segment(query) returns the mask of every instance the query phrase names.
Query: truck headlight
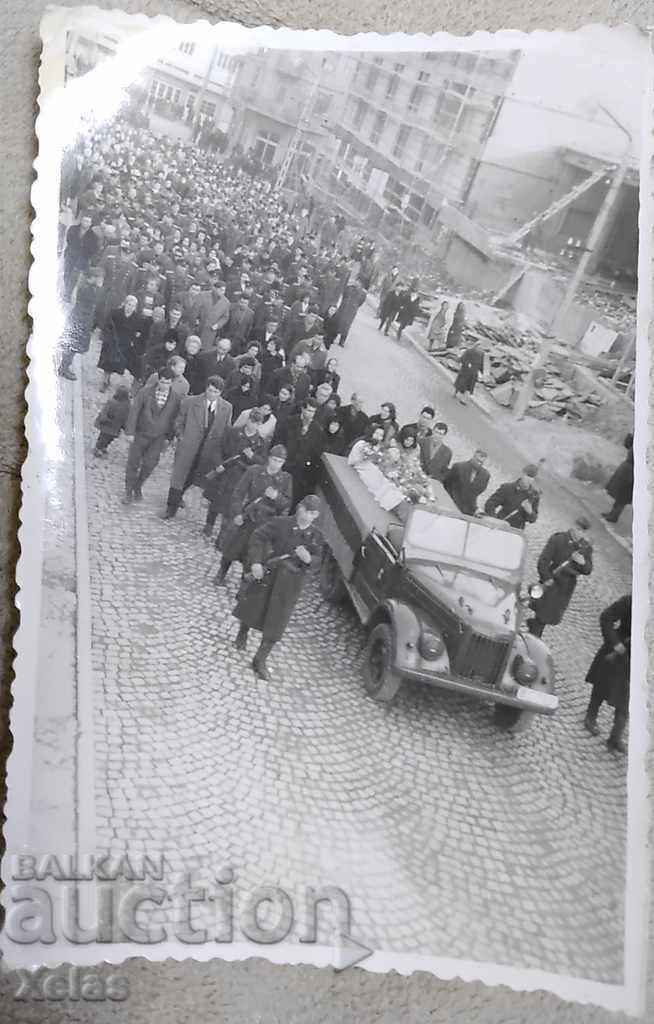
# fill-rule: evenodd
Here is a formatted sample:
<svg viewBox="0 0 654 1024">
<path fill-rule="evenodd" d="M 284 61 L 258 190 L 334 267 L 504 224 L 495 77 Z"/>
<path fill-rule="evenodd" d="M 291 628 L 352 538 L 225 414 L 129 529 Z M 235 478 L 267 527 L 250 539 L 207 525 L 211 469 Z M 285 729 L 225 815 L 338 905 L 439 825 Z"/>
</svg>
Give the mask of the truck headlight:
<svg viewBox="0 0 654 1024">
<path fill-rule="evenodd" d="M 529 686 L 535 682 L 538 677 L 539 671 L 536 663 L 517 654 L 511 666 L 512 674 L 518 683 L 524 686 Z"/>
<path fill-rule="evenodd" d="M 421 634 L 418 645 L 419 652 L 422 658 L 426 660 L 436 660 L 440 658 L 445 651 L 445 645 L 443 639 L 436 633 L 426 631 Z"/>
<path fill-rule="evenodd" d="M 543 596 L 544 592 L 544 588 L 539 582 L 530 586 L 528 590 L 528 594 L 530 599 L 537 600 Z"/>
</svg>

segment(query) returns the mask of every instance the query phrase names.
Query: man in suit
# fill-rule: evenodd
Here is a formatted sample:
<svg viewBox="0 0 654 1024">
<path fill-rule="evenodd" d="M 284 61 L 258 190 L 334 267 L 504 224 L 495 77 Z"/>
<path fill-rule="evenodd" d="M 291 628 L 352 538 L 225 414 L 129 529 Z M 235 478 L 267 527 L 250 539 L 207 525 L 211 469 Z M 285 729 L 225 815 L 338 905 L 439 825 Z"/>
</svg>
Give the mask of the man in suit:
<svg viewBox="0 0 654 1024">
<path fill-rule="evenodd" d="M 533 482 L 538 472 L 537 465 L 530 464 L 525 467 L 519 477 L 515 480 L 502 484 L 487 500 L 484 507 L 486 513 L 498 519 L 505 521 L 511 526 L 518 529 L 524 529 L 527 523 L 534 523 L 538 517 L 540 494 Z"/>
<path fill-rule="evenodd" d="M 247 296 L 241 295 L 237 302 L 233 303 L 230 313 L 230 318 L 226 329 L 226 333 L 231 340 L 234 351 L 240 353 L 244 350 L 250 335 L 254 318 L 254 314 L 252 310 L 249 306 L 249 300 Z"/>
<path fill-rule="evenodd" d="M 346 450 L 353 444 L 353 442 L 364 436 L 368 423 L 368 417 L 363 410 L 363 402 L 359 394 L 355 392 L 351 395 L 349 404 L 341 408 L 339 417 L 342 425 L 345 438 Z"/>
<path fill-rule="evenodd" d="M 92 219 L 90 215 L 84 213 L 79 223 L 71 225 L 66 234 L 66 246 L 64 254 L 64 296 L 66 301 L 70 301 L 72 293 L 81 272 L 86 271 L 100 250 L 100 240 L 92 225 Z"/>
<path fill-rule="evenodd" d="M 464 514 L 474 516 L 477 511 L 477 499 L 489 484 L 490 476 L 484 465 L 487 459 L 487 453 L 481 449 L 477 449 L 470 460 L 455 463 L 446 474 L 443 481 L 444 487 L 460 511 Z"/>
<path fill-rule="evenodd" d="M 142 486 L 155 469 L 168 441 L 172 438 L 175 420 L 181 400 L 172 388 L 173 376 L 171 369 L 163 369 L 153 384 L 146 384 L 137 394 L 131 406 L 125 428 L 125 435 L 131 439 L 125 474 L 125 494 L 122 500 L 125 505 L 142 500 Z"/>
<path fill-rule="evenodd" d="M 317 402 L 310 398 L 302 404 L 299 415 L 290 417 L 284 425 L 281 442 L 287 448 L 287 457 L 285 468 L 291 475 L 293 482 L 293 509 L 316 486 L 325 439 L 322 427 L 316 422 Z"/>
<path fill-rule="evenodd" d="M 452 450 L 445 442 L 445 438 L 448 432 L 448 425 L 443 422 L 439 422 L 434 425 L 430 436 L 426 436 L 420 443 L 421 463 L 424 471 L 433 479 L 442 482 L 448 471 L 452 455 Z"/>
<path fill-rule="evenodd" d="M 225 382 L 217 376 L 210 376 L 204 394 L 183 399 L 175 427 L 175 433 L 178 438 L 166 508 L 162 515 L 165 520 L 173 518 L 182 503 L 184 492 L 215 465 L 216 453 L 224 433 L 231 421 L 232 407 L 221 396 Z"/>
<path fill-rule="evenodd" d="M 201 353 L 199 357 L 199 365 L 206 381 L 211 376 L 217 376 L 226 382 L 232 378 L 237 368 L 236 360 L 231 354 L 232 344 L 229 338 L 223 337 L 217 340 L 213 350 Z"/>
</svg>

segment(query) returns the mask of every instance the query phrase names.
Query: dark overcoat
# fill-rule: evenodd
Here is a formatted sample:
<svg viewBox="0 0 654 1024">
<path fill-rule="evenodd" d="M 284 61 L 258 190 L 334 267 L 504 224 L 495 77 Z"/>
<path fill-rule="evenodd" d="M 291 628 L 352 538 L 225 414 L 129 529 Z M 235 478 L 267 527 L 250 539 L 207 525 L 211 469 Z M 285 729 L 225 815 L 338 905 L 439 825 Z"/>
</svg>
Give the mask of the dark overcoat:
<svg viewBox="0 0 654 1024">
<path fill-rule="evenodd" d="M 247 563 L 247 553 L 250 537 L 256 528 L 274 517 L 288 514 L 292 501 L 292 479 L 288 473 L 282 470 L 273 475 L 269 473 L 266 466 L 254 465 L 244 472 L 233 491 L 229 508 L 229 516 L 223 522 L 217 544 L 226 560 Z M 273 499 L 264 494 L 267 488 L 273 488 L 278 492 L 277 497 Z M 244 516 L 244 523 L 239 527 L 233 520 L 238 515 Z"/>
<path fill-rule="evenodd" d="M 216 412 L 213 424 L 210 430 L 206 434 L 207 414 L 207 398 L 203 395 L 186 398 L 182 401 L 174 432 L 178 436 L 171 480 L 170 488 L 182 490 L 191 472 L 197 479 L 201 478 L 216 465 L 220 452 L 220 445 L 222 437 L 231 420 L 231 405 L 221 397 L 217 399 Z"/>
<path fill-rule="evenodd" d="M 455 391 L 462 393 L 468 392 L 472 393 L 477 382 L 479 375 L 483 368 L 484 358 L 484 354 L 482 350 L 473 347 L 468 349 L 463 353 L 460 368 L 455 381 Z"/>
<path fill-rule="evenodd" d="M 261 631 L 265 640 L 274 642 L 280 639 L 288 625 L 302 588 L 308 567 L 293 554 L 297 546 L 305 546 L 314 557 L 320 549 L 319 533 L 312 527 L 301 531 L 294 516 L 274 517 L 252 533 L 248 549 L 248 564 L 262 563 L 267 569 L 263 581 L 247 580 L 243 582 L 233 614 L 243 625 Z M 266 565 L 272 560 L 286 555 L 291 556 L 285 560 Z"/>
<path fill-rule="evenodd" d="M 398 324 L 402 328 L 412 325 L 415 319 L 420 314 L 420 295 L 416 292 L 406 291 L 401 294 L 401 297 L 397 317 Z"/>
<path fill-rule="evenodd" d="M 541 585 L 553 580 L 552 584 L 544 588 L 543 596 L 531 602 L 531 607 L 540 621 L 549 625 L 556 625 L 560 623 L 576 588 L 578 575 L 590 575 L 593 566 L 591 545 L 584 537 L 575 542 L 568 531 L 554 533 L 546 543 L 537 564 L 538 573 Z M 582 565 L 571 564 L 556 572 L 557 568 L 568 562 L 574 552 L 578 552 L 585 558 Z"/>
<path fill-rule="evenodd" d="M 143 375 L 143 359 L 149 326 L 136 311 L 127 317 L 122 307 L 112 311 L 103 334 L 103 341 L 98 362 L 99 368 L 106 372 L 113 372 L 121 374 L 127 369 L 138 379 Z"/>
<path fill-rule="evenodd" d="M 502 484 L 487 500 L 484 507 L 485 512 L 495 518 L 505 521 L 513 528 L 524 529 L 527 523 L 534 523 L 538 516 L 540 495 L 534 486 L 524 487 L 523 487 L 518 480 Z M 524 501 L 529 501 L 533 510 L 530 514 L 521 506 Z"/>
<path fill-rule="evenodd" d="M 633 495 L 634 477 L 634 460 L 633 451 L 630 450 L 626 458 L 617 468 L 609 480 L 606 486 L 606 490 L 610 497 L 616 502 L 621 505 L 626 505 L 631 504 Z"/>
<path fill-rule="evenodd" d="M 585 678 L 594 688 L 597 695 L 617 710 L 628 714 L 629 698 L 630 664 L 630 648 L 632 601 L 631 593 L 623 596 L 603 610 L 600 616 L 600 627 L 604 641 L 596 654 Z M 620 654 L 613 649 L 620 642 L 627 648 L 625 654 Z"/>
<path fill-rule="evenodd" d="M 224 471 L 208 478 L 204 486 L 204 496 L 220 514 L 224 514 L 229 505 L 233 491 L 244 472 L 251 466 L 265 458 L 266 444 L 257 432 L 252 436 L 248 437 L 243 427 L 230 427 L 225 431 L 220 444 L 220 451 L 216 468 L 224 466 Z M 245 453 L 246 448 L 252 450 L 252 456 L 248 457 Z"/>
<path fill-rule="evenodd" d="M 431 478 L 442 482 L 447 474 L 450 464 L 452 455 L 452 451 L 450 447 L 443 442 L 437 449 L 433 450 L 430 439 L 426 438 L 424 442 L 420 446 L 422 468 Z"/>
<path fill-rule="evenodd" d="M 77 288 L 74 305 L 71 311 L 66 330 L 66 342 L 73 351 L 83 353 L 88 352 L 92 332 L 96 324 L 96 317 L 99 304 L 102 296 L 100 287 L 86 280 L 82 280 Z"/>
<path fill-rule="evenodd" d="M 445 476 L 443 482 L 446 490 L 461 512 L 468 515 L 474 515 L 476 511 L 477 499 L 488 485 L 490 478 L 488 471 L 482 466 L 475 465 L 471 460 L 453 464 Z"/>
</svg>

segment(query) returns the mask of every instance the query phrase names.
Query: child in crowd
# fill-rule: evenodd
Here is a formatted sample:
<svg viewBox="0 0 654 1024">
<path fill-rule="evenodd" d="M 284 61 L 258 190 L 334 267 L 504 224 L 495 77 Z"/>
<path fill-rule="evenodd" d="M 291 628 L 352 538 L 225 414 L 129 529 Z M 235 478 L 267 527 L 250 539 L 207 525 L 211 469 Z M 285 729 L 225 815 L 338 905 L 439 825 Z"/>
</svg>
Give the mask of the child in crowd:
<svg viewBox="0 0 654 1024">
<path fill-rule="evenodd" d="M 130 389 L 125 385 L 121 385 L 116 388 L 113 397 L 108 400 L 97 415 L 94 425 L 99 431 L 93 453 L 95 457 L 101 457 L 105 455 L 110 444 L 118 437 L 125 426 L 130 410 Z"/>
</svg>

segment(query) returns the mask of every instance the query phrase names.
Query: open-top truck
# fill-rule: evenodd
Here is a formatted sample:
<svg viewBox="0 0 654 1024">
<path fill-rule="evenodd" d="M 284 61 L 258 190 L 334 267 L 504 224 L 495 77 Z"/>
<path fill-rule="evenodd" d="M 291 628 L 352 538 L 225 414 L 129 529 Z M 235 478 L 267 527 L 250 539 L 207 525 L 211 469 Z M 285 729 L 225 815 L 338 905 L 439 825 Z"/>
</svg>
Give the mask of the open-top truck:
<svg viewBox="0 0 654 1024">
<path fill-rule="evenodd" d="M 524 590 L 526 543 L 523 533 L 498 520 L 462 515 L 442 486 L 434 481 L 434 502 L 413 505 L 405 524 L 378 505 L 355 470 L 343 457 L 324 455 L 322 528 L 325 544 L 320 573 L 321 592 L 327 600 L 337 603 L 349 597 L 367 633 L 363 670 L 366 693 L 378 701 L 392 701 L 405 679 L 494 702 L 496 723 L 503 728 L 523 729 L 535 714 L 553 715 L 559 703 L 554 691 L 554 665 L 545 642 L 527 632 L 529 596 L 538 596 L 538 590 Z"/>
</svg>

